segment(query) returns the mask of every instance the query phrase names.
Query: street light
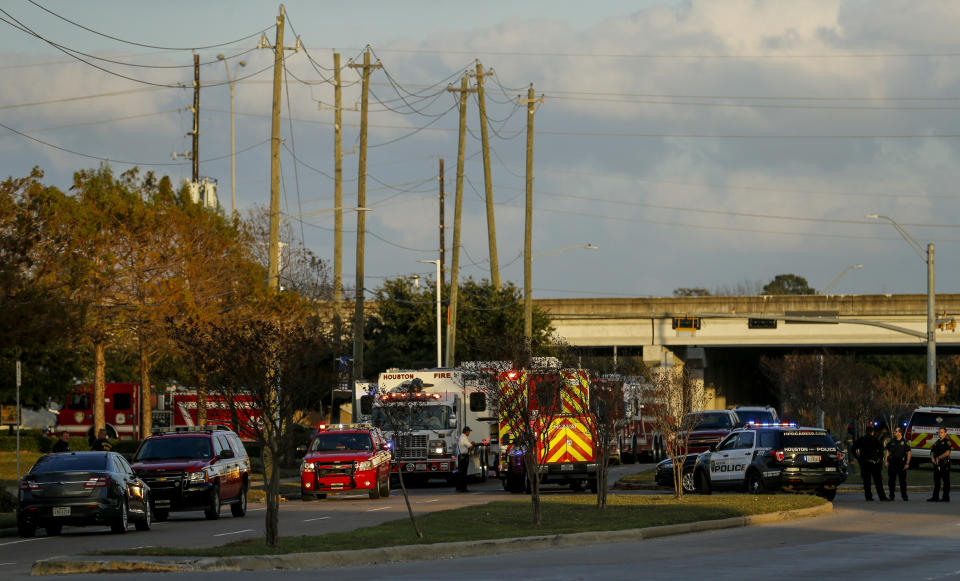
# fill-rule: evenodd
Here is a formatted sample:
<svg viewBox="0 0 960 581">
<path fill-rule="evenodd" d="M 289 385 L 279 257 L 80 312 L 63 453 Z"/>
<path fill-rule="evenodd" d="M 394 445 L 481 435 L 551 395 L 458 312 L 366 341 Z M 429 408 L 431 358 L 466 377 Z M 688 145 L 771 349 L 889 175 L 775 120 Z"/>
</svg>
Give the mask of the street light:
<svg viewBox="0 0 960 581">
<path fill-rule="evenodd" d="M 934 243 L 928 243 L 926 247 L 926 255 L 924 255 L 922 245 L 890 217 L 876 214 L 868 214 L 864 217 L 871 219 L 880 219 L 888 221 L 898 232 L 911 247 L 927 264 L 927 386 L 930 393 L 935 394 L 937 373 L 936 366 L 936 345 L 935 292 Z"/>
<path fill-rule="evenodd" d="M 438 258 L 434 260 L 419 260 L 420 263 L 432 263 L 436 265 L 436 314 L 437 320 L 436 327 L 437 349 L 437 368 L 442 367 L 441 325 L 441 283 L 440 272 L 441 262 Z"/>
<path fill-rule="evenodd" d="M 826 286 L 822 292 L 825 295 L 830 293 L 830 292 L 846 274 L 848 272 L 851 270 L 864 268 L 862 264 L 847 266 L 837 277 Z"/>
<path fill-rule="evenodd" d="M 529 343 L 532 339 L 532 267 L 530 276 L 525 276 L 524 285 L 524 338 Z M 551 250 L 530 254 L 531 263 L 533 258 L 562 252 L 575 249 L 579 249 L 598 250 L 600 248 L 589 243 L 585 245 L 577 245 Z"/>
<path fill-rule="evenodd" d="M 235 133 L 234 110 L 234 82 L 236 79 L 239 68 L 246 66 L 246 62 L 241 60 L 236 65 L 233 78 L 231 77 L 228 63 L 224 55 L 218 54 L 217 59 L 223 61 L 225 66 L 230 96 L 230 113 L 231 155 L 231 178 L 232 200 L 231 216 L 236 216 L 236 177 L 235 154 Z"/>
</svg>

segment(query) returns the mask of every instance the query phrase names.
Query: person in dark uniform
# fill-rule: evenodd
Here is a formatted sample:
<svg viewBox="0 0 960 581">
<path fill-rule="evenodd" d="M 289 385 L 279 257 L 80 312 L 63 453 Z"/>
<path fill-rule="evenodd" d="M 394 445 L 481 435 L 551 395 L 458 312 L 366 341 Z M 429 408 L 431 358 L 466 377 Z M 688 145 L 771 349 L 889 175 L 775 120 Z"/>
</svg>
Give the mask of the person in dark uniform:
<svg viewBox="0 0 960 581">
<path fill-rule="evenodd" d="M 58 439 L 53 445 L 51 451 L 54 453 L 67 452 L 71 451 L 69 445 L 69 433 L 66 431 L 61 431 L 58 435 Z"/>
<path fill-rule="evenodd" d="M 896 483 L 899 479 L 901 496 L 904 501 L 908 500 L 906 480 L 906 471 L 909 467 L 911 456 L 911 449 L 909 444 L 903 437 L 903 430 L 900 426 L 894 430 L 894 436 L 887 444 L 885 448 L 885 464 L 888 470 L 888 493 L 891 500 L 895 497 Z"/>
<path fill-rule="evenodd" d="M 866 501 L 872 501 L 871 481 L 875 484 L 878 499 L 882 501 L 888 500 L 882 486 L 882 468 L 881 463 L 883 456 L 883 446 L 875 434 L 874 426 L 868 426 L 866 434 L 855 440 L 853 453 L 860 467 Z"/>
<path fill-rule="evenodd" d="M 112 449 L 112 445 L 109 441 L 106 430 L 104 429 L 100 429 L 97 434 L 97 438 L 94 441 L 91 446 L 91 450 L 98 451 L 109 451 Z"/>
<path fill-rule="evenodd" d="M 468 492 L 467 485 L 467 475 L 469 467 L 469 451 L 476 445 L 470 441 L 469 437 L 471 430 L 469 426 L 463 428 L 463 432 L 458 441 L 458 456 L 457 477 L 456 492 Z"/>
<path fill-rule="evenodd" d="M 934 443 L 931 449 L 931 461 L 933 465 L 934 487 L 932 497 L 927 500 L 931 502 L 949 502 L 950 480 L 950 455 L 952 447 L 945 428 L 939 427 L 938 434 L 939 439 Z M 942 485 L 942 497 L 940 494 Z"/>
</svg>

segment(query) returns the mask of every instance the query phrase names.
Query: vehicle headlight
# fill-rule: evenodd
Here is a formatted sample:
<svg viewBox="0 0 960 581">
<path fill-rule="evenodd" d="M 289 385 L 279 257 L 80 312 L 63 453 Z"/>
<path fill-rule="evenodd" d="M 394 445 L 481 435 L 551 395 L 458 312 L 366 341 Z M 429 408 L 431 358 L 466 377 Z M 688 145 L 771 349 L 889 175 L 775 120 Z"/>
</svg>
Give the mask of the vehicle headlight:
<svg viewBox="0 0 960 581">
<path fill-rule="evenodd" d="M 206 470 L 200 470 L 202 471 L 192 472 L 187 474 L 187 479 L 188 483 L 193 484 L 204 483 L 207 479 Z"/>
<path fill-rule="evenodd" d="M 373 467 L 372 461 L 366 460 L 367 461 L 362 461 L 357 464 L 357 471 L 364 471 L 371 470 Z"/>
<path fill-rule="evenodd" d="M 428 450 L 429 454 L 438 455 L 444 455 L 446 452 L 446 445 L 445 441 L 441 440 L 432 440 L 428 442 Z"/>
<path fill-rule="evenodd" d="M 315 467 L 313 463 L 305 461 L 303 461 L 300 468 L 301 473 L 306 472 L 313 472 L 315 471 Z"/>
</svg>

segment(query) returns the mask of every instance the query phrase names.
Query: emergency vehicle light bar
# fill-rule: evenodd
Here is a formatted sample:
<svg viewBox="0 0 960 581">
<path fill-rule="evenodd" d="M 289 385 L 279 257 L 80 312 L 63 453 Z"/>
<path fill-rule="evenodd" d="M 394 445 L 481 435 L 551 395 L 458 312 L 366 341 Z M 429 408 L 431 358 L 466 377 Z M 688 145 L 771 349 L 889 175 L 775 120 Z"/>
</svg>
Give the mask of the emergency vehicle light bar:
<svg viewBox="0 0 960 581">
<path fill-rule="evenodd" d="M 770 423 L 763 423 L 752 421 L 746 422 L 746 425 L 752 427 L 797 427 L 797 424 L 794 422 Z"/>
<path fill-rule="evenodd" d="M 317 429 L 319 431 L 337 430 L 346 429 L 373 429 L 373 425 L 369 423 L 351 423 L 349 424 L 318 424 Z"/>
<path fill-rule="evenodd" d="M 405 399 L 409 398 L 418 399 L 440 399 L 441 395 L 436 393 L 434 394 L 426 394 L 418 392 L 412 393 L 388 393 L 383 395 L 383 400 L 388 401 L 398 399 Z"/>
<path fill-rule="evenodd" d="M 215 431 L 228 431 L 232 428 L 217 424 L 202 426 L 186 426 L 160 427 L 152 428 L 151 434 L 180 433 L 211 433 Z"/>
</svg>

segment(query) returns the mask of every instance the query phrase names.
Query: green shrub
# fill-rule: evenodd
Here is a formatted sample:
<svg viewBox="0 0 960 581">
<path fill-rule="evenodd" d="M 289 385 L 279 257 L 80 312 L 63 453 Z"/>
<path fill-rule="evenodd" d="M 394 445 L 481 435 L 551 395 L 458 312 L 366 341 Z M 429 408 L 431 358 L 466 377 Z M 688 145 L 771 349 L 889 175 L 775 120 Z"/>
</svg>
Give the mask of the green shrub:
<svg viewBox="0 0 960 581">
<path fill-rule="evenodd" d="M 0 512 L 13 512 L 16 510 L 18 502 L 17 496 L 11 493 L 6 488 L 0 488 Z"/>
</svg>

